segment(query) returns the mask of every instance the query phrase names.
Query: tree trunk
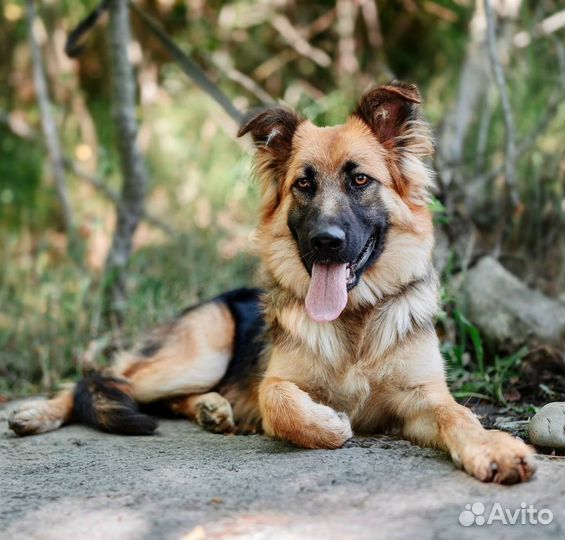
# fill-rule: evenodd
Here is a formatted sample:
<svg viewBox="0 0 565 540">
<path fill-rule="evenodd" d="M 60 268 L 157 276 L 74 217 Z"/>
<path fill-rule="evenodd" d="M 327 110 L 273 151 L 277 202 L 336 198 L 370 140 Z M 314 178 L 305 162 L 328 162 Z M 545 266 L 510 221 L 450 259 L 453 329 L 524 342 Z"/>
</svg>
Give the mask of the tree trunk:
<svg viewBox="0 0 565 540">
<path fill-rule="evenodd" d="M 446 116 L 442 130 L 438 137 L 438 163 L 440 171 L 440 178 L 444 189 L 449 188 L 462 164 L 466 138 L 473 122 L 481 107 L 485 107 L 486 99 L 492 80 L 490 66 L 487 33 L 487 20 L 484 8 L 484 0 L 475 0 L 475 10 L 470 24 L 469 41 L 459 80 L 456 102 Z M 496 46 L 508 55 L 512 45 L 512 38 L 515 32 L 515 21 L 522 0 L 496 0 L 493 4 L 493 8 L 497 13 L 501 30 L 498 36 Z"/>
<path fill-rule="evenodd" d="M 438 160 L 441 182 L 446 192 L 453 181 L 457 170 L 461 167 L 465 140 L 479 104 L 484 98 L 490 83 L 490 75 L 486 42 L 486 24 L 483 6 L 481 0 L 476 0 L 475 10 L 470 25 L 469 40 L 467 46 L 466 56 L 461 70 L 456 101 L 455 105 L 447 114 L 444 121 L 443 128 L 438 138 Z"/>
<path fill-rule="evenodd" d="M 107 313 L 114 316 L 119 323 L 125 307 L 127 267 L 131 252 L 133 235 L 144 213 L 144 198 L 147 187 L 147 171 L 137 143 L 138 127 L 136 117 L 135 82 L 133 70 L 128 57 L 128 50 L 130 39 L 130 25 L 128 4 L 127 0 L 112 0 L 110 4 L 109 41 L 111 65 L 113 115 L 116 127 L 122 175 L 122 185 L 120 199 L 117 209 L 117 222 L 111 247 L 106 263 L 105 296 Z"/>
</svg>

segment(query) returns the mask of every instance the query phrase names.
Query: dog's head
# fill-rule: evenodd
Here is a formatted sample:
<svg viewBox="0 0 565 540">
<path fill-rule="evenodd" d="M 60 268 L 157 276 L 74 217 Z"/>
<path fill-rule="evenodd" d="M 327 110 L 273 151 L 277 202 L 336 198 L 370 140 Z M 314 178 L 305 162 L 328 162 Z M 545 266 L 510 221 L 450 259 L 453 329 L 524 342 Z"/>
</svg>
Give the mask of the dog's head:
<svg viewBox="0 0 565 540">
<path fill-rule="evenodd" d="M 431 221 L 426 206 L 429 175 L 419 159 L 432 152 L 432 142 L 427 128 L 420 120 L 420 94 L 414 85 L 393 83 L 375 88 L 363 96 L 346 124 L 332 127 L 318 127 L 289 110 L 277 107 L 255 112 L 242 125 L 239 136 L 250 132 L 257 148 L 256 165 L 263 189 L 263 209 L 260 230 L 263 257 L 272 276 L 300 297 L 305 297 L 307 311 L 312 319 L 321 322 L 335 320 L 348 304 L 370 301 L 367 288 L 378 296 L 372 283 L 371 271 L 402 232 L 418 236 L 431 236 Z M 355 296 L 354 290 L 363 284 L 363 290 Z"/>
</svg>

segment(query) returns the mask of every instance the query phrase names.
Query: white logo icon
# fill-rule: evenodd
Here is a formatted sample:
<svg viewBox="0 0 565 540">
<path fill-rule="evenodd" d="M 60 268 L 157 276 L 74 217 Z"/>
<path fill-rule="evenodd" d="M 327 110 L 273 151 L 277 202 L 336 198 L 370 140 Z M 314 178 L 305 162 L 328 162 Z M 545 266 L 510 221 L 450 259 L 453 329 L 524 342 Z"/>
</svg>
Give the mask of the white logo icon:
<svg viewBox="0 0 565 540">
<path fill-rule="evenodd" d="M 485 519 L 483 515 L 485 510 L 484 504 L 480 502 L 476 502 L 473 504 L 465 504 L 465 510 L 461 512 L 459 516 L 459 520 L 460 524 L 466 527 L 470 526 L 474 524 L 479 525 L 484 525 Z"/>
<path fill-rule="evenodd" d="M 467 527 L 474 525 L 481 526 L 486 525 L 490 525 L 497 522 L 503 525 L 527 524 L 536 525 L 549 525 L 553 520 L 553 512 L 546 508 L 539 510 L 532 505 L 522 502 L 519 508 L 503 508 L 499 502 L 494 503 L 488 515 L 485 515 L 485 505 L 479 501 L 474 503 L 465 505 L 465 509 L 459 514 L 459 522 L 462 526 Z"/>
</svg>

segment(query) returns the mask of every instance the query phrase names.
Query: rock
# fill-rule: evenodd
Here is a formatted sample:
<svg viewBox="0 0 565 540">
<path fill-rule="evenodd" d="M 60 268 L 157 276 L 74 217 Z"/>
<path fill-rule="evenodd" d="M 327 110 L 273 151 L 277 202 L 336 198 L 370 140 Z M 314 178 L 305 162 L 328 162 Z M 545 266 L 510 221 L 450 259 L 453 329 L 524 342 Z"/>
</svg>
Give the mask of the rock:
<svg viewBox="0 0 565 540">
<path fill-rule="evenodd" d="M 438 226 L 435 230 L 435 243 L 433 253 L 433 258 L 434 266 L 440 276 L 447 266 L 451 255 L 451 250 L 448 238 L 446 234 L 442 228 Z"/>
<path fill-rule="evenodd" d="M 565 449 L 565 402 L 553 402 L 546 405 L 530 420 L 529 429 L 529 434 L 530 442 L 536 446 L 548 448 L 561 449 Z"/>
<path fill-rule="evenodd" d="M 529 288 L 492 257 L 483 257 L 468 273 L 464 282 L 464 288 L 468 302 L 470 318 L 487 339 L 499 345 L 504 345 L 514 350 L 525 344 L 529 346 L 537 345 L 548 346 L 559 351 L 563 351 L 565 336 L 565 309 L 560 302 Z"/>
</svg>

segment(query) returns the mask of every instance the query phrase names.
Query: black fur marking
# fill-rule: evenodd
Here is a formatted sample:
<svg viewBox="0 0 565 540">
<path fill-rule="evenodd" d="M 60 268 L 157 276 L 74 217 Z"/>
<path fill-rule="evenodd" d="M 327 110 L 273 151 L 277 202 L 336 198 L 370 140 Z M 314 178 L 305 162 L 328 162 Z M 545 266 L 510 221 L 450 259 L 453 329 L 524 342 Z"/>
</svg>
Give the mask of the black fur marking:
<svg viewBox="0 0 565 540">
<path fill-rule="evenodd" d="M 189 306 L 176 315 L 178 320 L 205 304 L 213 302 L 222 303 L 229 309 L 235 324 L 234 340 L 232 356 L 226 373 L 215 389 L 217 389 L 238 381 L 245 379 L 256 369 L 260 354 L 264 347 L 263 335 L 265 330 L 265 325 L 260 300 L 263 290 L 256 288 L 240 288 L 223 293 L 209 300 Z"/>
<path fill-rule="evenodd" d="M 360 166 L 353 160 L 347 160 L 340 166 L 340 182 L 322 181 L 309 193 L 293 190 L 294 200 L 288 213 L 287 224 L 298 248 L 302 262 L 307 272 L 311 275 L 313 264 L 318 262 L 339 264 L 344 263 L 352 264 L 356 261 L 371 238 L 375 239 L 373 251 L 361 267 L 354 267 L 354 280 L 348 283 L 348 290 L 353 289 L 358 283 L 364 271 L 374 264 L 384 250 L 390 223 L 388 211 L 380 196 L 381 185 L 371 176 L 362 171 L 371 181 L 364 187 L 353 187 L 351 179 L 353 171 Z M 346 243 L 339 250 L 329 249 L 318 249 L 313 245 L 311 231 L 329 226 L 335 226 L 345 232 Z M 323 206 L 325 193 L 339 201 L 339 211 L 324 214 Z"/>
<path fill-rule="evenodd" d="M 143 356 L 149 358 L 156 354 L 162 347 L 163 343 L 155 340 L 156 341 L 149 341 L 142 346 L 139 350 L 139 353 Z"/>
<path fill-rule="evenodd" d="M 354 162 L 355 161 L 347 160 L 342 168 L 343 173 L 349 175 L 359 166 L 358 163 Z"/>
<path fill-rule="evenodd" d="M 155 419 L 139 412 L 137 405 L 131 397 L 117 387 L 125 382 L 118 379 L 98 374 L 94 374 L 85 378 L 78 383 L 74 394 L 73 421 L 89 425 L 107 432 L 129 435 L 149 435 L 153 433 L 158 425 Z"/>
<path fill-rule="evenodd" d="M 257 369 L 260 356 L 265 344 L 264 340 L 265 324 L 261 301 L 262 290 L 243 288 L 225 293 L 217 297 L 213 301 L 222 302 L 228 307 L 234 319 L 235 325 L 235 333 L 232 358 L 224 376 L 217 386 L 219 388 L 234 383 L 249 382 L 253 378 L 253 374 Z"/>
</svg>

